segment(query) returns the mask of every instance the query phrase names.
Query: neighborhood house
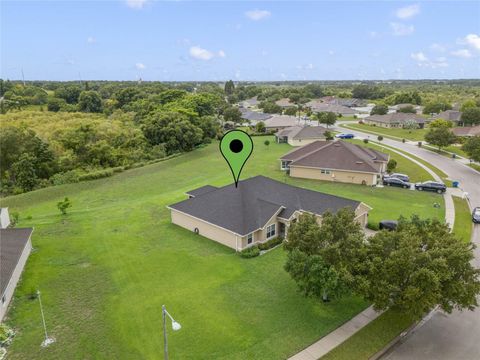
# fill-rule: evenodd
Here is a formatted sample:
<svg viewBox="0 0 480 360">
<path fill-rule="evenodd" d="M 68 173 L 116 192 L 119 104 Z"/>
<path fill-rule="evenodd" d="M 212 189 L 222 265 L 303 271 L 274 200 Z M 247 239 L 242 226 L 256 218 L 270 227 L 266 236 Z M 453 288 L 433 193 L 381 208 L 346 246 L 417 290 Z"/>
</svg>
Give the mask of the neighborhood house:
<svg viewBox="0 0 480 360">
<path fill-rule="evenodd" d="M 308 144 L 314 141 L 321 140 L 325 140 L 325 133 L 329 130 L 321 126 L 306 126 L 304 127 L 299 125 L 291 127 L 278 131 L 275 135 L 276 143 L 287 143 L 293 146 L 300 146 Z"/>
<path fill-rule="evenodd" d="M 386 165 L 389 159 L 389 155 L 372 149 L 342 141 L 315 141 L 313 143 L 303 146 L 288 153 L 280 159 L 281 165 L 281 170 L 288 171 L 291 177 L 314 179 L 368 185 L 377 185 L 382 176 L 386 170 Z"/>
<path fill-rule="evenodd" d="M 285 237 L 289 226 L 301 213 L 311 213 L 316 215 L 320 224 L 322 215 L 327 211 L 336 212 L 345 207 L 350 207 L 355 211 L 356 219 L 362 226 L 366 226 L 370 207 L 360 202 L 336 196 L 292 186 L 263 176 L 257 176 L 239 182 L 237 189 L 234 184 L 218 188 L 213 186 L 205 186 L 187 193 L 188 199 L 169 206 L 172 223 L 183 227 L 203 236 L 239 251 L 257 243 L 261 243 L 278 236 Z"/>
<path fill-rule="evenodd" d="M 266 131 L 269 132 L 276 132 L 282 129 L 299 125 L 300 120 L 297 118 L 293 116 L 283 115 L 273 115 L 273 116 L 269 118 L 264 121 Z"/>
<path fill-rule="evenodd" d="M 406 126 L 409 122 L 413 122 L 417 124 L 418 128 L 424 128 L 425 124 L 425 118 L 421 116 L 416 114 L 406 113 L 391 113 L 383 115 L 374 115 L 364 118 L 363 122 L 370 125 L 388 128 L 402 128 Z"/>
</svg>

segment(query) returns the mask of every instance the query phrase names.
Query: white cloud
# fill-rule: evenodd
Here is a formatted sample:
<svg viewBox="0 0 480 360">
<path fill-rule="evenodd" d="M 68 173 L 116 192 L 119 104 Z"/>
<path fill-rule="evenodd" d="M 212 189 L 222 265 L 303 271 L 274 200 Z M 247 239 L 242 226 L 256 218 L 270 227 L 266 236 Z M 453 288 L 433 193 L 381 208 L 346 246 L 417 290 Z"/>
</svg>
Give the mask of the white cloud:
<svg viewBox="0 0 480 360">
<path fill-rule="evenodd" d="M 413 25 L 409 25 L 401 23 L 391 22 L 390 25 L 393 32 L 393 35 L 398 36 L 402 36 L 411 35 L 414 31 L 415 29 Z"/>
<path fill-rule="evenodd" d="M 196 59 L 203 60 L 209 60 L 213 58 L 214 57 L 214 53 L 211 52 L 198 46 L 194 46 L 189 49 L 190 56 L 191 56 Z"/>
<path fill-rule="evenodd" d="M 472 47 L 477 50 L 480 50 L 480 36 L 476 34 L 468 34 L 463 40 L 464 42 Z"/>
<path fill-rule="evenodd" d="M 328 53 L 331 57 L 332 56 L 335 54 L 335 51 L 333 50 L 329 50 Z"/>
<path fill-rule="evenodd" d="M 137 70 L 142 70 L 146 69 L 146 66 L 142 63 L 136 63 L 135 66 Z"/>
<path fill-rule="evenodd" d="M 92 43 L 96 43 L 96 38 L 91 36 L 90 35 L 87 39 L 87 43 L 92 44 Z"/>
<path fill-rule="evenodd" d="M 418 4 L 414 4 L 412 5 L 397 9 L 396 13 L 396 17 L 400 19 L 409 19 L 415 16 L 420 13 L 420 5 Z"/>
<path fill-rule="evenodd" d="M 460 50 L 452 51 L 450 54 L 457 57 L 464 58 L 468 58 L 472 57 L 472 56 L 471 52 L 467 49 L 458 49 Z"/>
<path fill-rule="evenodd" d="M 423 52 L 416 52 L 418 53 L 413 53 L 410 55 L 412 59 L 413 59 L 419 62 L 424 62 L 428 61 L 428 59 Z"/>
<path fill-rule="evenodd" d="M 245 12 L 245 16 L 249 18 L 250 20 L 257 21 L 270 17 L 271 15 L 270 11 L 264 10 L 254 9 L 256 10 L 252 10 Z"/>
<path fill-rule="evenodd" d="M 144 7 L 148 1 L 149 0 L 125 0 L 126 5 L 131 8 L 136 9 L 140 9 L 144 8 Z"/>
<path fill-rule="evenodd" d="M 222 50 L 219 50 L 218 52 L 218 56 L 224 58 L 226 57 L 226 53 Z"/>
<path fill-rule="evenodd" d="M 434 43 L 430 45 L 430 49 L 434 51 L 441 52 L 442 52 L 446 51 L 446 47 L 444 45 L 436 43 Z"/>
</svg>

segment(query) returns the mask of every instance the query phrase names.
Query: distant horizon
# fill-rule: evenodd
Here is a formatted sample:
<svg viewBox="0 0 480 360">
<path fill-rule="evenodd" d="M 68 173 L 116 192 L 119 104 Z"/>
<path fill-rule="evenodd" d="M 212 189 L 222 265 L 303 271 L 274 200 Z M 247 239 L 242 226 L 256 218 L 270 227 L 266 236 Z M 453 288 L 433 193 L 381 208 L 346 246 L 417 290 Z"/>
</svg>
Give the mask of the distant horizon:
<svg viewBox="0 0 480 360">
<path fill-rule="evenodd" d="M 480 2 L 464 1 L 371 1 L 267 2 L 245 1 L 213 2 L 200 1 L 170 2 L 146 0 L 88 1 L 38 1 L 1 1 L 1 57 L 0 78 L 22 79 L 22 69 L 26 79 L 60 81 L 64 80 L 103 79 L 107 81 L 199 81 L 222 81 L 229 78 L 238 81 L 294 81 L 316 79 L 320 81 L 410 79 L 480 79 Z"/>
</svg>

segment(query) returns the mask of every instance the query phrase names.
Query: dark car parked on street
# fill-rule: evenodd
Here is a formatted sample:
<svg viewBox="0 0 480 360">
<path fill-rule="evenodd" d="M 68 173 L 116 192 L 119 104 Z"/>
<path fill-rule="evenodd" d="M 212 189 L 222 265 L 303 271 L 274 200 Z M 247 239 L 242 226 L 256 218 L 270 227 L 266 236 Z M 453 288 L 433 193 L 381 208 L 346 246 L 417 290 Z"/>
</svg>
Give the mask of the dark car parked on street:
<svg viewBox="0 0 480 360">
<path fill-rule="evenodd" d="M 398 222 L 394 220 L 383 220 L 379 222 L 379 229 L 382 230 L 384 229 L 390 231 L 396 230 L 397 226 L 398 226 Z"/>
<path fill-rule="evenodd" d="M 389 175 L 388 176 L 388 177 L 392 177 L 397 178 L 405 182 L 409 182 L 410 180 L 408 175 L 399 173 L 393 173 Z"/>
<path fill-rule="evenodd" d="M 421 183 L 416 183 L 414 188 L 420 191 L 426 190 L 424 191 L 431 191 L 439 193 L 445 193 L 447 188 L 446 185 L 440 182 L 428 181 Z"/>
<path fill-rule="evenodd" d="M 343 139 L 353 139 L 355 137 L 354 134 L 348 133 L 343 133 L 335 135 L 336 138 Z"/>
<path fill-rule="evenodd" d="M 411 187 L 411 183 L 407 182 L 395 177 L 384 177 L 383 180 L 383 185 L 390 186 L 402 187 L 403 188 L 408 189 Z"/>
<path fill-rule="evenodd" d="M 475 207 L 472 212 L 472 221 L 475 223 L 480 223 L 480 207 Z"/>
</svg>

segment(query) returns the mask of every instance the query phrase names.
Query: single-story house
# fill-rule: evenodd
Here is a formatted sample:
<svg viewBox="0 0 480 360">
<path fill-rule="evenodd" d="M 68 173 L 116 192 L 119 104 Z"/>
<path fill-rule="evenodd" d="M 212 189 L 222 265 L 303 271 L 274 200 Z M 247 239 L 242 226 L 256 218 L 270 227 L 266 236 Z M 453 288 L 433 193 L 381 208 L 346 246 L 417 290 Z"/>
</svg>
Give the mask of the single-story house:
<svg viewBox="0 0 480 360">
<path fill-rule="evenodd" d="M 300 124 L 300 120 L 297 117 L 285 115 L 271 115 L 273 116 L 263 121 L 267 132 L 276 132 L 282 129 L 295 126 Z"/>
<path fill-rule="evenodd" d="M 297 105 L 289 100 L 291 99 L 286 98 L 282 98 L 282 99 L 275 101 L 275 104 L 283 108 L 293 107 Z"/>
<path fill-rule="evenodd" d="M 457 136 L 463 137 L 480 136 L 480 125 L 476 125 L 478 126 L 474 126 L 456 127 L 451 130 Z"/>
<path fill-rule="evenodd" d="M 451 121 L 455 123 L 461 122 L 461 118 L 462 112 L 457 110 L 447 110 L 442 112 L 438 114 L 433 116 L 431 120 L 440 119 Z"/>
<path fill-rule="evenodd" d="M 399 112 L 401 109 L 409 107 L 413 107 L 417 114 L 422 114 L 423 108 L 424 107 L 419 105 L 406 103 L 400 103 L 402 104 L 397 104 L 392 106 L 388 106 L 389 110 L 394 110 L 395 112 Z"/>
<path fill-rule="evenodd" d="M 356 215 L 355 219 L 364 227 L 367 223 L 368 213 L 371 208 L 361 202 L 289 185 L 263 176 L 257 176 L 238 182 L 238 188 L 233 184 L 218 188 L 212 186 L 204 187 L 187 193 L 188 199 L 169 206 L 172 223 L 178 225 L 231 248 L 239 251 L 255 244 L 264 242 L 278 236 L 285 237 L 289 226 L 301 213 L 311 213 L 316 215 L 320 224 L 323 213 L 328 211 L 335 212 L 345 207 L 349 207 L 353 209 Z"/>
<path fill-rule="evenodd" d="M 262 112 L 254 111 L 247 109 L 243 108 L 239 108 L 240 112 L 242 113 L 241 118 L 248 121 L 249 122 L 254 125 L 258 122 L 260 121 L 264 121 L 267 119 L 271 118 L 272 116 L 271 114 L 267 114 Z"/>
<path fill-rule="evenodd" d="M 15 288 L 19 280 L 32 248 L 31 241 L 31 235 L 34 228 L 4 228 L 0 230 L 0 293 L 1 297 L 0 304 L 0 322 L 6 314 L 9 305 L 14 293 Z"/>
<path fill-rule="evenodd" d="M 321 140 L 325 140 L 326 138 L 324 134 L 328 129 L 324 127 L 320 126 L 302 126 L 298 125 L 291 127 L 278 131 L 275 135 L 276 141 L 278 143 L 287 143 L 293 146 L 300 146 L 308 144 L 314 141 Z"/>
<path fill-rule="evenodd" d="M 316 141 L 309 144 L 293 150 L 280 158 L 280 166 L 281 170 L 288 171 L 290 176 L 293 177 L 313 179 L 368 185 L 372 186 L 377 184 L 386 170 L 386 166 L 389 159 L 389 155 L 369 148 L 353 144 L 345 141 L 338 140 L 336 141 Z"/>
<path fill-rule="evenodd" d="M 390 113 L 383 115 L 372 115 L 367 117 L 363 119 L 363 122 L 370 125 L 388 128 L 403 128 L 407 122 L 411 121 L 415 121 L 419 128 L 424 128 L 425 124 L 425 118 L 417 114 L 405 113 Z"/>
<path fill-rule="evenodd" d="M 241 102 L 240 104 L 242 107 L 249 108 L 257 107 L 259 103 L 257 96 L 256 96 L 249 99 L 247 99 Z"/>
<path fill-rule="evenodd" d="M 309 107 L 312 112 L 332 112 L 339 115 L 346 116 L 352 116 L 358 113 L 356 110 L 346 106 L 315 101 L 310 101 L 305 104 L 306 107 Z"/>
</svg>

